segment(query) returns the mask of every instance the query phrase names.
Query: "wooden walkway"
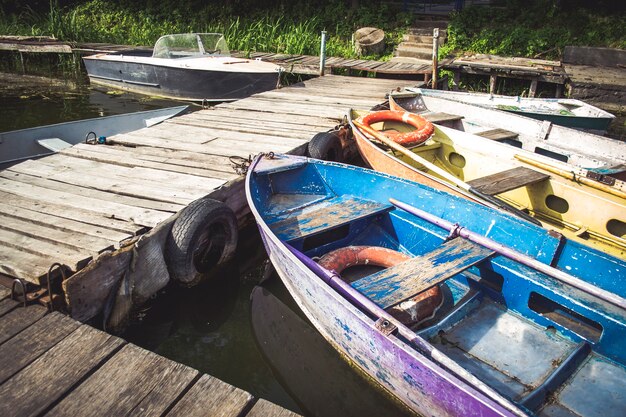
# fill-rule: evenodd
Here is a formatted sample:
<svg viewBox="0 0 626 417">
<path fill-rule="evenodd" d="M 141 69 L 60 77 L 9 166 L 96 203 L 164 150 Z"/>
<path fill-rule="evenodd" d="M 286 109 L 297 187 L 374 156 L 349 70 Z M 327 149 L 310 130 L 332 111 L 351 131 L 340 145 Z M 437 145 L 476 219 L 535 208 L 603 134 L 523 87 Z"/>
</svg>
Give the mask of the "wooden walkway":
<svg viewBox="0 0 626 417">
<path fill-rule="evenodd" d="M 47 314 L 45 307 L 34 305 L 25 308 L 8 298 L 9 292 L 0 286 L 0 416 L 86 416 L 151 415 L 192 417 L 209 415 L 258 417 L 262 416 L 295 417 L 296 414 L 208 375 L 145 350 L 118 338 L 71 319 L 59 313 Z"/>
<path fill-rule="evenodd" d="M 45 37 L 0 36 L 0 50 L 12 51 L 23 53 L 75 53 L 83 55 L 102 53 L 109 53 L 132 49 L 153 50 L 149 47 L 137 47 L 104 43 L 88 43 L 72 44 Z M 327 57 L 324 68 L 326 74 L 331 74 L 340 70 L 345 70 L 349 73 L 355 71 L 363 71 L 373 74 L 393 75 L 416 79 L 416 74 L 421 79 L 432 72 L 431 64 L 398 63 L 383 61 L 379 61 L 333 57 Z M 320 56 L 256 52 L 248 52 L 231 51 L 232 56 L 240 58 L 262 59 L 282 66 L 287 72 L 296 74 L 319 75 Z"/>
<path fill-rule="evenodd" d="M 69 278 L 63 282 L 64 295 L 73 317 L 83 322 L 99 314 L 117 290 L 115 309 L 129 310 L 133 303 L 139 304 L 165 286 L 169 280 L 163 253 L 167 233 L 178 211 L 196 199 L 209 195 L 228 204 L 241 219 L 248 213 L 242 179 L 234 172 L 229 156 L 247 157 L 262 152 L 303 152 L 308 141 L 314 134 L 331 129 L 338 124 L 350 107 L 367 109 L 383 100 L 386 92 L 410 82 L 379 79 L 326 76 L 172 119 L 153 127 L 108 138 L 109 145 L 78 145 L 51 156 L 18 164 L 0 173 L 0 274 L 38 285 L 44 285 L 49 268 L 55 263 L 63 264 Z"/>
</svg>

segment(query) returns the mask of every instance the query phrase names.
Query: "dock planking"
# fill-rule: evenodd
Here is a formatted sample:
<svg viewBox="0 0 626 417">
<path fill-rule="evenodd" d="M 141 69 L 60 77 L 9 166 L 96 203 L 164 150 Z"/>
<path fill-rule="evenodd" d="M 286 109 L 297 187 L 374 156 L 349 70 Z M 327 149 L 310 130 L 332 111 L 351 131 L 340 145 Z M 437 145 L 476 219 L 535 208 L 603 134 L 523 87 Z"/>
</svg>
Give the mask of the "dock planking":
<svg viewBox="0 0 626 417">
<path fill-rule="evenodd" d="M 107 138 L 107 145 L 79 144 L 41 159 L 25 161 L 0 172 L 0 271 L 2 275 L 39 285 L 47 283 L 47 271 L 55 261 L 63 264 L 69 276 L 85 271 L 64 283 L 66 302 L 71 305 L 71 299 L 85 301 L 84 291 L 93 291 L 92 302 L 102 303 L 129 272 L 140 279 L 147 275 L 109 259 L 119 252 L 121 259 L 134 265 L 142 264 L 137 241 L 153 228 L 170 220 L 192 201 L 207 196 L 223 201 L 232 208 L 241 221 L 247 212 L 241 178 L 234 170 L 229 158 L 233 156 L 245 158 L 263 152 L 304 153 L 309 139 L 319 132 L 327 131 L 340 123 L 349 108 L 367 109 L 381 102 L 388 91 L 416 83 L 415 81 L 349 77 L 329 75 L 180 116 L 151 127 Z M 91 306 L 69 305 L 72 316 L 87 320 L 102 311 L 103 305 Z M 132 282 L 131 289 L 149 288 L 155 292 L 167 283 L 168 277 L 148 283 Z M 149 254 L 162 263 L 163 256 L 156 253 L 164 247 L 161 241 Z M 143 299 L 152 294 L 130 294 L 134 300 Z M 167 273 L 167 268 L 159 263 L 153 269 Z M 135 245 L 133 251 L 121 251 L 125 245 Z M 107 274 L 108 268 L 117 275 L 103 279 Z M 83 289 L 79 280 L 94 286 Z M 106 255 L 107 262 L 95 262 Z M 108 285 L 94 285 L 105 280 Z"/>
<path fill-rule="evenodd" d="M 145 415 L 194 416 L 199 415 L 296 417 L 294 413 L 208 375 L 150 352 L 56 312 L 47 314 L 47 309 L 37 305 L 25 307 L 9 298 L 10 291 L 0 287 L 0 389 L 0 415 L 34 416 L 39 415 L 71 415 L 82 416 L 105 415 Z"/>
</svg>

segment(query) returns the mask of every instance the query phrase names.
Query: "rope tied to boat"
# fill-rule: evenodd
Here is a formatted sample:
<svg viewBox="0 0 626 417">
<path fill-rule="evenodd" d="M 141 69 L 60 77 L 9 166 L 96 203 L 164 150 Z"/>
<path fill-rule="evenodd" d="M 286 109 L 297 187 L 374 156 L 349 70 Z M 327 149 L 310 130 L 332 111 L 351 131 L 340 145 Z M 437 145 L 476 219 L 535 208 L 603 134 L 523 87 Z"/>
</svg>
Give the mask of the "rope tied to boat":
<svg viewBox="0 0 626 417">
<path fill-rule="evenodd" d="M 239 156 L 230 156 L 229 159 L 234 171 L 239 175 L 246 175 L 249 168 L 256 156 L 250 155 L 247 158 Z M 275 156 L 274 152 L 270 152 L 264 153 L 263 152 L 256 155 L 266 157 L 272 160 Z"/>
</svg>

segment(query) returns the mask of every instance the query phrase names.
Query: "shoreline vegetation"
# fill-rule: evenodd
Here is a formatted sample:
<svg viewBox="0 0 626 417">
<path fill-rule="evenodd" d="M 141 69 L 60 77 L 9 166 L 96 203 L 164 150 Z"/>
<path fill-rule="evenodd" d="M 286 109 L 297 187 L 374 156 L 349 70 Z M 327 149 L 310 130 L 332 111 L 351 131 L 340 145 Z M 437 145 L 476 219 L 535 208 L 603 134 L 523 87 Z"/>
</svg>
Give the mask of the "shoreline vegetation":
<svg viewBox="0 0 626 417">
<path fill-rule="evenodd" d="M 320 31 L 327 30 L 327 56 L 357 58 L 352 43 L 352 35 L 358 27 L 371 26 L 383 29 L 386 34 L 386 49 L 379 55 L 365 56 L 364 59 L 389 60 L 393 55 L 393 51 L 417 16 L 402 10 L 403 1 L 391 2 L 376 0 L 292 0 L 224 0 L 220 1 L 184 0 L 177 1 L 137 0 L 121 0 L 114 2 L 102 0 L 29 0 L 21 2 L 0 0 L 0 34 L 13 35 L 53 36 L 64 41 L 85 42 L 104 42 L 133 45 L 151 45 L 163 34 L 190 32 L 223 32 L 232 50 L 318 55 L 320 47 Z M 626 48 L 626 7 L 607 1 L 573 0 L 493 0 L 491 6 L 470 6 L 450 16 L 447 42 L 440 50 L 440 58 L 453 54 L 479 53 L 559 60 L 565 45 L 575 45 Z"/>
</svg>

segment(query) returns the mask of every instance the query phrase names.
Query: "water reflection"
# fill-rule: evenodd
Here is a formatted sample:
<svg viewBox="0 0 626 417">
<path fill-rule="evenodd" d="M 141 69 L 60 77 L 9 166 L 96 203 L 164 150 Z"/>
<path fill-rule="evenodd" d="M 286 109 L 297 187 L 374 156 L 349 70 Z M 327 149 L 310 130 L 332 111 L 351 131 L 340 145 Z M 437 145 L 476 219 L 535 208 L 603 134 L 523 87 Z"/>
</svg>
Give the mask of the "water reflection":
<svg viewBox="0 0 626 417">
<path fill-rule="evenodd" d="M 104 89 L 90 87 L 79 82 L 29 76 L 17 76 L 13 74 L 0 73 L 0 93 L 2 97 L 0 101 L 0 132 L 8 131 L 63 122 L 169 107 L 190 103 L 163 99 Z"/>
<path fill-rule="evenodd" d="M 324 417 L 331 416 L 401 416 L 406 415 L 381 393 L 368 384 L 323 338 L 304 317 L 279 280 L 275 277 L 254 288 L 251 295 L 251 316 L 252 326 L 258 346 L 286 390 L 291 394 L 306 416 Z"/>
</svg>

